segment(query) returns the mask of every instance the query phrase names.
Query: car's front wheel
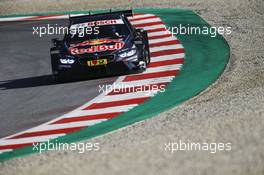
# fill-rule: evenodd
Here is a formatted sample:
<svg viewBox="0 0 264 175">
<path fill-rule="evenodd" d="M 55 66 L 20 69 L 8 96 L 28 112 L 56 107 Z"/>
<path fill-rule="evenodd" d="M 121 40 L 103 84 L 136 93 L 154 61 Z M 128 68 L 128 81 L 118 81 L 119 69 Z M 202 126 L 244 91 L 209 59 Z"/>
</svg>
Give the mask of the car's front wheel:
<svg viewBox="0 0 264 175">
<path fill-rule="evenodd" d="M 150 54 L 148 50 L 143 51 L 145 52 L 144 55 L 145 55 L 145 59 L 146 65 L 149 65 L 150 61 Z"/>
<path fill-rule="evenodd" d="M 143 59 L 139 61 L 139 65 L 141 72 L 145 71 L 150 62 L 149 52 L 147 50 L 143 50 L 145 51 L 142 51 L 142 57 Z"/>
</svg>

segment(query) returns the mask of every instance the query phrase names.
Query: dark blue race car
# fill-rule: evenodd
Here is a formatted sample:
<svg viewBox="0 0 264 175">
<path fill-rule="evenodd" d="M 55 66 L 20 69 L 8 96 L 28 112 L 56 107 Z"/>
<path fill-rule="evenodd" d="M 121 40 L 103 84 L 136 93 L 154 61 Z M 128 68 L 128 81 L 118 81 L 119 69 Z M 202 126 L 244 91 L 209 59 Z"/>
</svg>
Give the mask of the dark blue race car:
<svg viewBox="0 0 264 175">
<path fill-rule="evenodd" d="M 54 46 L 50 49 L 52 69 L 52 73 L 55 80 L 59 81 L 68 79 L 86 77 L 95 77 L 109 75 L 114 75 L 128 73 L 141 72 L 145 70 L 150 61 L 150 53 L 147 32 L 142 29 L 137 29 L 132 26 L 127 17 L 132 16 L 132 10 L 127 10 L 125 11 L 121 11 L 89 15 L 70 17 L 69 20 L 69 29 L 63 40 L 53 39 Z"/>
</svg>

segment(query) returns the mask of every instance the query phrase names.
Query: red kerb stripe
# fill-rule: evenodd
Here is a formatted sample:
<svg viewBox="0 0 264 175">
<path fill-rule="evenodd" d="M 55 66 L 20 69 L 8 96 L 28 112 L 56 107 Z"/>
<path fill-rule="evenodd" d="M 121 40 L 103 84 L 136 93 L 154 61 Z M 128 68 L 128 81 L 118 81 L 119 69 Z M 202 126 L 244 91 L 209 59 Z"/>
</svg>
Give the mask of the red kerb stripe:
<svg viewBox="0 0 264 175">
<path fill-rule="evenodd" d="M 0 150 L 11 149 L 15 149 L 27 146 L 30 146 L 34 143 L 24 143 L 22 144 L 18 144 L 8 145 L 4 145 L 0 146 Z"/>
<path fill-rule="evenodd" d="M 162 61 L 159 61 L 150 63 L 148 67 L 150 68 L 151 67 L 156 67 L 168 65 L 179 64 L 183 64 L 184 60 L 183 58 L 179 58 L 175 59 Z"/>
<path fill-rule="evenodd" d="M 165 34 L 161 35 L 153 36 L 148 37 L 149 40 L 153 39 L 157 39 L 169 37 L 173 37 L 172 36 L 171 34 Z"/>
<path fill-rule="evenodd" d="M 32 137 L 37 136 L 50 135 L 54 134 L 69 133 L 80 130 L 81 129 L 87 126 L 81 126 L 83 127 L 78 127 L 66 128 L 62 129 L 46 130 L 42 131 L 28 132 L 22 134 L 9 138 L 10 139 L 15 139 L 19 138 Z"/>
<path fill-rule="evenodd" d="M 184 53 L 184 49 L 180 48 L 182 49 L 175 49 L 165 50 L 153 52 L 152 51 L 150 55 L 152 56 L 150 57 L 155 57 L 167 55 L 176 54 L 180 53 Z"/>
<path fill-rule="evenodd" d="M 110 119 L 119 115 L 123 113 L 121 112 L 115 112 L 111 113 L 100 114 L 92 115 L 82 116 L 76 117 L 64 118 L 54 122 L 51 124 L 57 124 L 68 123 L 73 122 L 86 121 L 90 120 L 105 119 Z"/>
<path fill-rule="evenodd" d="M 51 17 L 61 16 L 63 15 L 54 15 L 56 14 L 52 15 L 40 16 L 37 16 L 26 19 L 24 20 L 34 20 L 43 19 Z"/>
<path fill-rule="evenodd" d="M 164 31 L 167 31 L 165 27 L 161 27 L 163 28 L 151 29 L 145 30 L 149 33 L 158 32 Z"/>
<path fill-rule="evenodd" d="M 180 44 L 179 40 L 175 40 L 177 39 L 169 41 L 168 41 L 156 43 L 149 44 L 149 45 L 151 48 L 154 47 L 158 47 L 162 46 L 173 45 Z"/>
<path fill-rule="evenodd" d="M 144 27 L 156 25 L 164 24 L 164 22 L 160 21 L 156 22 L 152 22 L 148 23 L 138 24 L 132 25 L 135 27 L 139 27 L 137 28 L 141 27 Z"/>
<path fill-rule="evenodd" d="M 125 100 L 116 101 L 108 102 L 94 103 L 86 108 L 82 109 L 84 110 L 95 109 L 105 108 L 108 107 L 121 106 L 133 104 L 138 104 L 142 103 L 147 99 L 150 97 L 140 97 L 142 98 L 137 98 Z"/>
<path fill-rule="evenodd" d="M 133 81 L 145 79 L 156 78 L 170 76 L 175 76 L 178 72 L 178 70 L 171 70 L 169 71 L 158 72 L 152 73 L 140 74 L 138 75 L 126 76 L 124 80 L 122 81 L 126 82 L 129 81 Z"/>
<path fill-rule="evenodd" d="M 148 16 L 148 17 L 135 18 L 134 20 L 133 18 L 128 20 L 131 22 L 136 21 L 149 19 L 158 18 L 157 16 Z"/>
</svg>

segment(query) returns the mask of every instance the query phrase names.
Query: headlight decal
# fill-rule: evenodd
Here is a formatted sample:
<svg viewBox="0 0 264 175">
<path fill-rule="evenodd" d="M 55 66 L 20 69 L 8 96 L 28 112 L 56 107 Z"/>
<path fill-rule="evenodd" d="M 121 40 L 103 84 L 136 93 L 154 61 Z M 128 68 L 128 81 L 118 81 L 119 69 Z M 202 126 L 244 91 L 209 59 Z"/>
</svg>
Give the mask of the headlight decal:
<svg viewBox="0 0 264 175">
<path fill-rule="evenodd" d="M 60 59 L 60 62 L 63 64 L 72 64 L 76 61 L 73 59 Z"/>
<path fill-rule="evenodd" d="M 124 52 L 118 55 L 119 57 L 124 58 L 134 56 L 136 53 L 137 52 L 136 49 L 131 50 L 126 52 Z"/>
</svg>

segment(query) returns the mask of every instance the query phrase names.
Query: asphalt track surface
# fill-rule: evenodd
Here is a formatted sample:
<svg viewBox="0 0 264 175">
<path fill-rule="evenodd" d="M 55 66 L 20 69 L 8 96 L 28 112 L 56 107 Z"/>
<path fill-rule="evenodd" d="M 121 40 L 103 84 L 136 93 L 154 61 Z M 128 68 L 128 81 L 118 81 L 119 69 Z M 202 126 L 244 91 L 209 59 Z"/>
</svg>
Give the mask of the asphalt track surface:
<svg viewBox="0 0 264 175">
<path fill-rule="evenodd" d="M 67 25 L 67 20 L 42 20 L 40 21 L 10 22 L 0 23 L 0 31 L 1 35 L 0 40 L 1 55 L 0 64 L 0 97 L 1 101 L 0 110 L 0 138 L 31 128 L 55 118 L 76 108 L 95 97 L 99 94 L 99 85 L 110 84 L 115 81 L 116 77 L 100 78 L 91 80 L 70 82 L 59 84 L 57 84 L 52 80 L 51 71 L 49 49 L 52 46 L 51 39 L 55 37 L 59 38 L 63 36 L 46 35 L 41 37 L 35 34 L 33 36 L 33 27 L 52 25 L 64 26 Z"/>
</svg>

